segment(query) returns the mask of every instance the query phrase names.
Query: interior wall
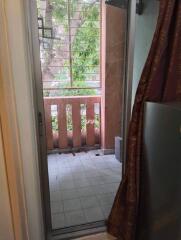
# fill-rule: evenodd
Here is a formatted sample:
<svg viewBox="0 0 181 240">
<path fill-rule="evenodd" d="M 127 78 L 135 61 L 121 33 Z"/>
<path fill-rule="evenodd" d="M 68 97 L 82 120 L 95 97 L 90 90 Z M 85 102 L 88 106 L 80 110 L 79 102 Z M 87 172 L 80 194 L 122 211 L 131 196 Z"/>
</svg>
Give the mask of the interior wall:
<svg viewBox="0 0 181 240">
<path fill-rule="evenodd" d="M 23 170 L 23 177 L 25 192 L 25 197 L 27 212 L 27 218 L 29 230 L 29 240 L 44 240 L 44 232 L 42 210 L 40 185 L 38 161 L 38 156 L 35 123 L 35 115 L 33 103 L 33 92 L 31 66 L 32 66 L 30 58 L 30 48 L 28 36 L 27 17 L 28 9 L 25 8 L 25 1 L 17 0 L 6 0 L 4 9 L 6 17 L 7 27 L 7 33 L 8 35 L 7 39 L 9 47 L 11 65 L 12 65 L 12 79 L 14 87 L 16 109 L 20 142 L 20 146 Z"/>
<path fill-rule="evenodd" d="M 159 8 L 159 1 L 157 0 L 144 0 L 144 10 L 142 15 L 140 15 L 136 14 L 136 25 L 135 40 L 134 61 L 132 91 L 132 105 L 134 102 L 134 100 L 137 88 L 142 72 L 145 63 L 151 46 L 152 41 L 156 26 L 158 16 Z"/>
<path fill-rule="evenodd" d="M 1 121 L 0 123 L 0 187 L 1 191 L 0 202 L 0 239 L 5 240 L 14 240 L 14 234 L 13 225 L 11 208 L 9 194 L 8 184 L 7 179 L 5 162 L 4 151 L 2 134 L 1 127 Z"/>
</svg>

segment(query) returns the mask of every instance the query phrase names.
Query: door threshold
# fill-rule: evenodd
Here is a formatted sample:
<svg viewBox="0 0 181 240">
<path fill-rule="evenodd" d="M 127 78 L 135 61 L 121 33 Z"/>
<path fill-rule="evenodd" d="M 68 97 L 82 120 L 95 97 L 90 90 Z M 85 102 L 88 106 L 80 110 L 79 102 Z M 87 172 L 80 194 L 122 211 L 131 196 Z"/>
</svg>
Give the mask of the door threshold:
<svg viewBox="0 0 181 240">
<path fill-rule="evenodd" d="M 81 225 L 73 227 L 70 227 L 62 229 L 54 230 L 49 234 L 48 239 L 49 240 L 66 240 L 78 238 L 90 235 L 99 233 L 107 231 L 106 230 L 106 228 L 105 221 L 101 221 L 97 222 Z"/>
</svg>

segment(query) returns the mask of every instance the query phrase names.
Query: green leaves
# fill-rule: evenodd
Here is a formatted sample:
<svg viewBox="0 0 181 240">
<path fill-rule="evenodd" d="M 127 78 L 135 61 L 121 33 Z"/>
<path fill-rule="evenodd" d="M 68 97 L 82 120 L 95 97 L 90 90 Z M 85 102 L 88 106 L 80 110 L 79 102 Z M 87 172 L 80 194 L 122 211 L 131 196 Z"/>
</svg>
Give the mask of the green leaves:
<svg viewBox="0 0 181 240">
<path fill-rule="evenodd" d="M 98 92 L 93 89 L 86 89 L 93 87 L 98 87 L 99 80 L 99 66 L 100 44 L 100 23 L 99 18 L 100 10 L 99 1 L 95 0 L 46 0 L 49 6 L 46 10 L 46 12 L 50 10 L 52 15 L 51 21 L 54 33 L 55 39 L 51 41 L 52 45 L 49 50 L 45 49 L 44 52 L 44 68 L 52 81 L 51 86 L 58 90 L 53 90 L 44 94 L 48 95 L 57 95 L 61 96 L 78 95 L 94 95 Z M 70 79 L 72 79 L 72 88 L 86 88 L 84 89 L 72 89 L 70 90 L 58 88 L 66 88 L 70 87 Z M 61 66 L 53 69 L 54 65 Z M 70 3 L 69 8 L 68 7 L 68 2 Z M 70 21 L 68 21 L 68 17 L 70 17 Z M 71 61 L 69 58 L 71 53 Z M 68 8 L 70 13 L 68 15 Z M 69 52 L 70 48 L 72 52 Z"/>
<path fill-rule="evenodd" d="M 84 86 L 87 86 L 86 82 L 87 80 L 91 80 L 91 74 L 96 74 L 99 64 L 99 29 L 97 26 L 97 22 L 99 19 L 99 6 L 97 5 L 95 5 L 90 6 L 85 9 L 87 14 L 85 15 L 84 16 L 84 21 L 80 28 L 78 30 L 75 37 L 72 48 L 73 52 L 73 63 L 72 65 L 73 79 L 75 83 L 80 81 L 84 82 Z"/>
<path fill-rule="evenodd" d="M 67 19 L 67 0 L 49 0 L 51 5 L 52 5 L 53 9 L 53 16 L 57 22 L 61 23 L 65 23 L 67 21 L 64 19 Z"/>
</svg>

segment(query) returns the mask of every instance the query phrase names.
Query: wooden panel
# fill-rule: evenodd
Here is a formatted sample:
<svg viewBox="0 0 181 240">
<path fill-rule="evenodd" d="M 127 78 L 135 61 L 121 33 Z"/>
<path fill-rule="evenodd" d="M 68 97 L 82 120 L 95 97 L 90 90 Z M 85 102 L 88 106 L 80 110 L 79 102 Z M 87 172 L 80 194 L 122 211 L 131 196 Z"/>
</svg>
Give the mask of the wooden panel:
<svg viewBox="0 0 181 240">
<path fill-rule="evenodd" d="M 80 147 L 81 145 L 81 118 L 80 107 L 80 103 L 76 102 L 78 103 L 73 103 L 72 106 L 72 115 L 73 131 L 73 146 L 76 147 Z"/>
<path fill-rule="evenodd" d="M 95 116 L 94 107 L 94 103 L 90 103 L 86 105 L 86 113 L 87 121 L 86 128 L 87 132 L 86 137 L 86 142 L 88 146 L 93 146 L 95 143 L 95 133 L 94 124 L 95 126 L 94 121 Z"/>
<path fill-rule="evenodd" d="M 45 112 L 45 120 L 46 132 L 47 146 L 48 150 L 52 150 L 53 148 L 53 140 L 52 125 L 51 110 L 51 105 L 50 105 L 45 102 L 44 104 Z"/>
<path fill-rule="evenodd" d="M 66 105 L 64 104 L 58 104 L 58 121 L 59 137 L 59 147 L 60 149 L 64 149 L 68 147 L 67 129 L 67 125 L 66 112 Z"/>
</svg>

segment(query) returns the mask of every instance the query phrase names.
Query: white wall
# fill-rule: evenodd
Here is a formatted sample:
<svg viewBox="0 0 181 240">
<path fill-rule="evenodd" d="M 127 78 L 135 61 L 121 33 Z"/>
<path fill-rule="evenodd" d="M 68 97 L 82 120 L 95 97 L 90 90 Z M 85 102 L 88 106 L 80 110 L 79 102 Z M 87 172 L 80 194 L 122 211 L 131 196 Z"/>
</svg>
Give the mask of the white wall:
<svg viewBox="0 0 181 240">
<path fill-rule="evenodd" d="M 15 99 L 17 110 L 19 131 L 20 135 L 21 153 L 23 162 L 24 182 L 25 189 L 26 195 L 26 204 L 28 211 L 28 223 L 30 236 L 30 240 L 44 240 L 43 226 L 42 209 L 41 202 L 40 185 L 38 163 L 38 158 L 36 134 L 35 123 L 35 114 L 33 108 L 33 101 L 32 82 L 31 67 L 29 46 L 28 37 L 25 14 L 25 10 L 23 4 L 26 1 L 16 0 L 5 0 L 5 9 L 7 18 L 8 30 L 8 38 L 11 56 L 15 93 Z"/>
<path fill-rule="evenodd" d="M 5 162 L 3 144 L 1 128 L 1 121 L 0 124 L 0 187 L 1 191 L 0 200 L 0 239 L 5 240 L 14 240 L 13 227 L 11 215 L 11 209 L 9 195 L 8 184 L 7 180 Z"/>
<path fill-rule="evenodd" d="M 144 0 L 144 11 L 142 15 L 136 15 L 136 27 L 135 40 L 134 61 L 133 77 L 132 96 L 132 104 L 133 104 L 137 88 L 141 75 L 144 65 L 148 55 L 151 44 L 156 26 L 158 16 L 159 8 L 159 1 L 157 0 Z"/>
</svg>

